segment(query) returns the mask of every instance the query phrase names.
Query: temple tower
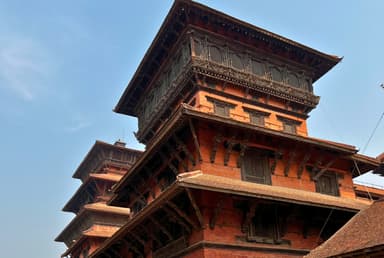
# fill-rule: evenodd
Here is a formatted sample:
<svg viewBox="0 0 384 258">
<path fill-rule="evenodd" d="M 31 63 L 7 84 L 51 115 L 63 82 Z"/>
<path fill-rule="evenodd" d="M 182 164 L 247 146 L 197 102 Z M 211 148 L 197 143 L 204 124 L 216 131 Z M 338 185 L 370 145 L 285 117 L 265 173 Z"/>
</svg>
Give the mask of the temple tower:
<svg viewBox="0 0 384 258">
<path fill-rule="evenodd" d="M 177 257 L 300 257 L 328 238 L 357 212 L 367 206 L 368 202 L 356 199 L 352 178 L 379 166 L 378 160 L 358 154 L 354 146 L 308 137 L 306 120 L 310 111 L 315 108 L 319 100 L 313 91 L 313 84 L 340 61 L 339 57 L 326 54 L 191 1 L 176 0 L 116 107 L 115 112 L 139 118 L 139 128 L 135 137 L 147 147 L 145 151 L 113 189 L 114 196 L 107 202 L 111 206 L 130 208 L 130 219 L 94 252 L 91 257 L 144 257 L 148 258 Z"/>
</svg>

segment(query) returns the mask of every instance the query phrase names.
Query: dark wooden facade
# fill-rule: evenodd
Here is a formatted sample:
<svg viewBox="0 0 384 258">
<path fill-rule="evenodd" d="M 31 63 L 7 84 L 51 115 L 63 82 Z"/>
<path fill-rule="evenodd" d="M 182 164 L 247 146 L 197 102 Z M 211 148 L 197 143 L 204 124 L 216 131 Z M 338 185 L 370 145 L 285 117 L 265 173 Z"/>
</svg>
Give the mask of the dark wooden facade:
<svg viewBox="0 0 384 258">
<path fill-rule="evenodd" d="M 135 74 L 116 107 L 116 112 L 137 117 L 139 122 L 137 139 L 146 145 L 146 150 L 113 189 L 114 194 L 108 205 L 130 208 L 130 219 L 94 252 L 90 257 L 141 257 L 145 258 L 176 257 L 301 257 L 327 239 L 360 210 L 368 206 L 369 202 L 356 199 L 352 178 L 378 167 L 378 160 L 358 154 L 354 146 L 309 137 L 306 125 L 307 114 L 318 104 L 319 98 L 313 94 L 313 83 L 339 62 L 340 58 L 325 54 L 191 1 L 177 0 L 174 4 Z"/>
</svg>

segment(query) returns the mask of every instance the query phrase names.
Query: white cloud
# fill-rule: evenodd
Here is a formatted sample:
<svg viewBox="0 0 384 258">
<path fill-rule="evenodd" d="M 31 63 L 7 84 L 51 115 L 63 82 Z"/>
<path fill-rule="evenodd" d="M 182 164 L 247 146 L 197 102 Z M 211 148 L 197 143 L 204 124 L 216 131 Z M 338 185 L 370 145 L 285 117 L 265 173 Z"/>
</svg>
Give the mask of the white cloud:
<svg viewBox="0 0 384 258">
<path fill-rule="evenodd" d="M 77 114 L 79 115 L 74 116 L 71 122 L 71 125 L 65 128 L 65 132 L 70 133 L 74 133 L 83 129 L 91 126 L 92 125 L 91 122 L 90 122 L 81 115 Z"/>
<path fill-rule="evenodd" d="M 29 39 L 13 38 L 14 39 L 2 40 L 0 44 L 0 89 L 6 90 L 25 100 L 30 101 L 35 99 L 44 88 L 44 81 L 47 77 L 49 68 L 47 56 L 42 46 L 41 46 L 35 41 Z"/>
</svg>

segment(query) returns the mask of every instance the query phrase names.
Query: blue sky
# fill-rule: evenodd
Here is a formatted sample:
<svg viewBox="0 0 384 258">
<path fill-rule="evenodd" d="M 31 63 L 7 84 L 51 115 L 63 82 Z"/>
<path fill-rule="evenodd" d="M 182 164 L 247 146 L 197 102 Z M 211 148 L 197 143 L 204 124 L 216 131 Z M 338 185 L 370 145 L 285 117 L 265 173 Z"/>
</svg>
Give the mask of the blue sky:
<svg viewBox="0 0 384 258">
<path fill-rule="evenodd" d="M 71 178 L 73 173 L 97 138 L 111 143 L 122 137 L 131 148 L 143 148 L 136 141 L 132 133 L 137 130 L 136 119 L 113 113 L 113 109 L 161 24 L 172 3 L 170 0 L 134 1 L 38 1 L 0 0 L 0 161 L 2 165 L 1 177 L 3 185 L 0 189 L 1 212 L 0 217 L 2 257 L 58 257 L 65 249 L 64 245 L 53 241 L 73 216 L 62 212 L 61 208 L 77 189 L 79 182 Z M 384 109 L 384 90 L 378 86 L 384 81 L 383 67 L 384 53 L 383 49 L 382 16 L 384 2 L 379 0 L 301 1 L 208 0 L 200 2 L 236 17 L 324 52 L 344 57 L 343 61 L 314 84 L 315 93 L 321 97 L 319 107 L 312 112 L 308 123 L 311 136 L 347 143 L 363 148 Z M 364 154 L 375 156 L 384 151 L 384 121 L 382 121 Z M 364 177 L 364 181 L 383 185 L 384 177 Z"/>
</svg>

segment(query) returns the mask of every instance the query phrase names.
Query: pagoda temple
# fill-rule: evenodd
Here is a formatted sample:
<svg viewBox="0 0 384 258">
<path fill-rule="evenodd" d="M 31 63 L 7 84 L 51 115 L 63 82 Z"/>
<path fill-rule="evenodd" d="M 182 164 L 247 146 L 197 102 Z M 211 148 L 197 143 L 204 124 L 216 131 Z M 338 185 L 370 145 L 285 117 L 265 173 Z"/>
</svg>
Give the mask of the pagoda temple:
<svg viewBox="0 0 384 258">
<path fill-rule="evenodd" d="M 82 184 L 73 196 L 64 207 L 62 211 L 71 212 L 77 215 L 74 218 L 55 240 L 60 242 L 64 242 L 68 248 L 62 257 L 86 257 L 100 246 L 104 240 L 110 237 L 123 225 L 128 221 L 130 213 L 128 208 L 108 206 L 107 203 L 111 197 L 111 189 L 113 185 L 117 183 L 128 170 L 140 155 L 140 151 L 125 148 L 125 143 L 117 141 L 114 145 L 99 141 L 96 142 L 75 172 L 73 177 L 82 181 Z"/>
<path fill-rule="evenodd" d="M 354 146 L 311 137 L 307 133 L 307 115 L 318 105 L 319 97 L 314 94 L 313 84 L 339 62 L 341 58 L 321 52 L 237 19 L 198 3 L 186 0 L 176 0 L 134 75 L 115 108 L 115 112 L 138 118 L 137 140 L 146 145 L 145 150 L 114 185 L 104 208 L 113 209 L 130 209 L 124 220 L 113 220 L 119 229 L 112 232 L 90 252 L 86 254 L 70 251 L 81 249 L 80 243 L 65 253 L 77 258 L 91 257 L 96 258 L 158 258 L 301 257 L 328 239 L 358 212 L 371 204 L 366 198 L 357 198 L 352 178 L 380 167 L 380 160 L 359 154 Z M 79 193 L 65 206 L 72 211 L 87 210 Z M 70 226 L 57 239 L 69 242 L 77 231 L 84 238 L 84 230 Z"/>
</svg>

